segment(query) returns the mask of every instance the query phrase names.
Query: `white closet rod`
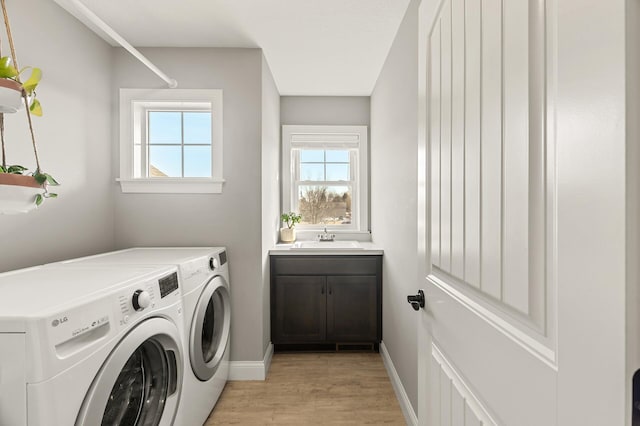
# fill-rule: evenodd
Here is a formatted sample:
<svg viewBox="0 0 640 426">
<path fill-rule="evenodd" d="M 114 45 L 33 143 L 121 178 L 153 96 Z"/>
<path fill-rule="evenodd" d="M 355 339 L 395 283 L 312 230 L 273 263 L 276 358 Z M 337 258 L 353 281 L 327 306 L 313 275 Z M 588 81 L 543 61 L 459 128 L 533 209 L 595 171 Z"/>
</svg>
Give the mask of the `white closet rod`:
<svg viewBox="0 0 640 426">
<path fill-rule="evenodd" d="M 176 80 L 170 77 L 162 71 L 139 51 L 129 43 L 112 28 L 88 8 L 79 0 L 66 0 L 71 2 L 76 8 L 78 11 L 120 45 L 168 84 L 169 88 L 176 88 L 178 84 Z"/>
</svg>

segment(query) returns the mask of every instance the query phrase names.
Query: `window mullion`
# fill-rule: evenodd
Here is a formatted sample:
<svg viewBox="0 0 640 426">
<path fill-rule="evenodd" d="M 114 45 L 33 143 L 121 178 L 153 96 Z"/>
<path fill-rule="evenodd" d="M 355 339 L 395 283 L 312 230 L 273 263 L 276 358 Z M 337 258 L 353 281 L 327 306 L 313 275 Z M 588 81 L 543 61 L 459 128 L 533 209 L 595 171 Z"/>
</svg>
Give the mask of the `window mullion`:
<svg viewBox="0 0 640 426">
<path fill-rule="evenodd" d="M 326 154 L 327 151 L 325 150 L 327 149 L 323 150 L 323 160 L 324 158 L 323 167 L 324 172 L 323 179 L 323 180 L 327 181 L 327 174 L 326 169 L 327 165 Z"/>
</svg>

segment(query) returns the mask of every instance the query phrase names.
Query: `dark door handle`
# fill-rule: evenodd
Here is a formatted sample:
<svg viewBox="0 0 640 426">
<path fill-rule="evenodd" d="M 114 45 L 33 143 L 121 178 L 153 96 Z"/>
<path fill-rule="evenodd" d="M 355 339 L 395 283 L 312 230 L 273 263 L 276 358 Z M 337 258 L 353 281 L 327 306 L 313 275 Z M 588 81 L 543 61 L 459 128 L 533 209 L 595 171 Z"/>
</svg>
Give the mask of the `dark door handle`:
<svg viewBox="0 0 640 426">
<path fill-rule="evenodd" d="M 417 295 L 411 295 L 407 296 L 407 300 L 409 304 L 410 303 L 414 310 L 418 311 L 420 308 L 424 308 L 425 306 L 425 298 L 423 290 L 419 290 Z"/>
</svg>

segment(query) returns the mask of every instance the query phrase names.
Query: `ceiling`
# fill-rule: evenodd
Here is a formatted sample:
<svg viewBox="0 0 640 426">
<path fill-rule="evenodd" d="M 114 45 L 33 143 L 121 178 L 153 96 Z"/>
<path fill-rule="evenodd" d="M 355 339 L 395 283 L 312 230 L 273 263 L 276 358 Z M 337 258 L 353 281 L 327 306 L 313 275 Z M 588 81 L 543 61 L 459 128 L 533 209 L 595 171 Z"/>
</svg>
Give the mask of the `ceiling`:
<svg viewBox="0 0 640 426">
<path fill-rule="evenodd" d="M 135 47 L 233 47 L 262 48 L 281 95 L 367 96 L 371 93 L 410 0 L 140 0 L 79 0 Z M 55 0 L 115 47 L 115 42 L 78 13 L 71 0 Z"/>
</svg>

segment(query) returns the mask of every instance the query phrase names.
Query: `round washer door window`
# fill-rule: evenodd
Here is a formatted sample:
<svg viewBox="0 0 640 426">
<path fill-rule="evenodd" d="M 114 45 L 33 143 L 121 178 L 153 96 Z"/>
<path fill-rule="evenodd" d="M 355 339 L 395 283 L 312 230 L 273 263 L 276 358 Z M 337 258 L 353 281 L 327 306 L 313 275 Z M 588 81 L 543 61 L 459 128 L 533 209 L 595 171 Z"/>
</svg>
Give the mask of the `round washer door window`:
<svg viewBox="0 0 640 426">
<path fill-rule="evenodd" d="M 157 426 L 172 425 L 177 409 L 182 381 L 182 358 L 180 354 L 180 337 L 174 325 L 165 319 L 153 318 L 141 323 L 128 333 L 114 349 L 103 365 L 86 396 L 81 410 L 76 421 L 76 425 L 99 426 L 125 425 L 138 426 Z"/>
<path fill-rule="evenodd" d="M 192 369 L 197 378 L 202 381 L 209 380 L 216 372 L 223 358 L 229 341 L 230 323 L 230 299 L 228 290 L 222 277 L 216 276 L 206 285 L 199 299 L 195 311 L 190 336 L 190 356 Z"/>
<path fill-rule="evenodd" d="M 168 391 L 168 360 L 162 347 L 155 339 L 149 339 L 137 348 L 129 358 L 118 376 L 109 396 L 101 424 L 105 426 L 118 425 L 157 425 L 163 413 Z"/>
</svg>

